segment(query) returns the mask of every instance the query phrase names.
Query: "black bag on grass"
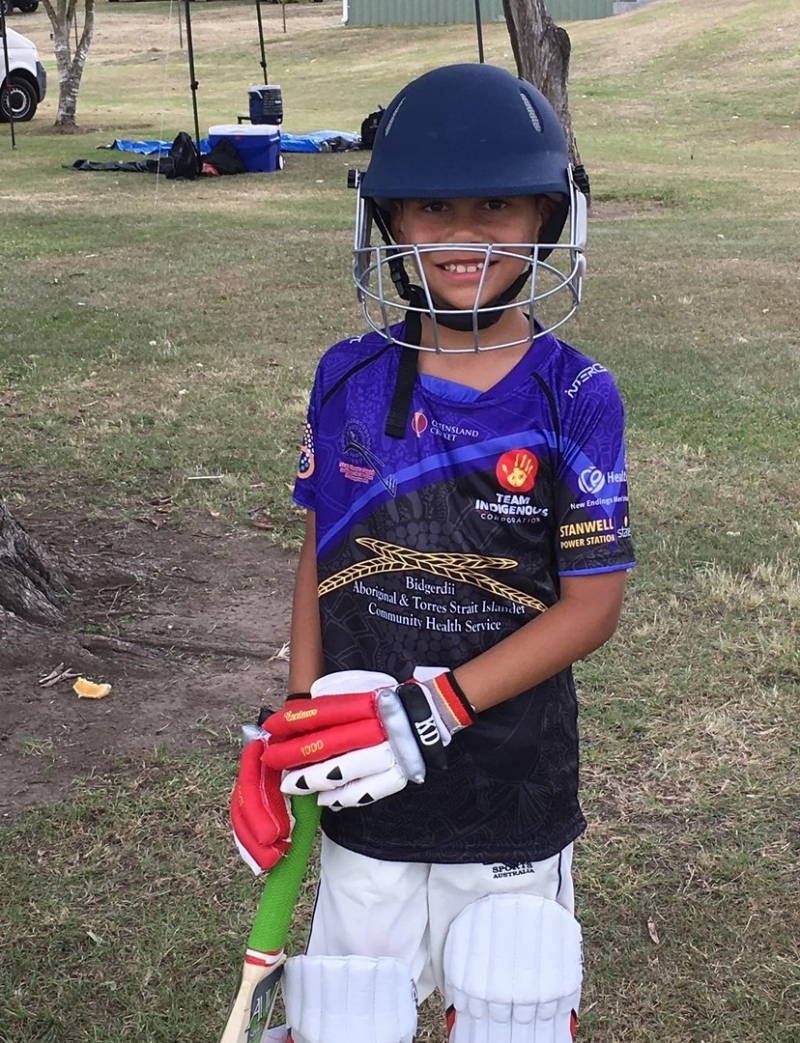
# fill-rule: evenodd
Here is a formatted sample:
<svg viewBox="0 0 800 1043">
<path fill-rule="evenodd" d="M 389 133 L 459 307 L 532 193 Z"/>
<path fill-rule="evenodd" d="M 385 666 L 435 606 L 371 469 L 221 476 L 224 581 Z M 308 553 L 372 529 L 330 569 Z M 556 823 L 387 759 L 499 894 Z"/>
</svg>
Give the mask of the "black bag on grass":
<svg viewBox="0 0 800 1043">
<path fill-rule="evenodd" d="M 246 168 L 236 147 L 230 139 L 222 137 L 214 146 L 208 154 L 203 157 L 203 163 L 204 173 L 223 175 L 246 173 Z"/>
<path fill-rule="evenodd" d="M 200 176 L 202 169 L 202 162 L 199 150 L 192 138 L 187 132 L 180 132 L 174 140 L 168 156 L 162 159 L 160 165 L 160 172 L 164 174 L 167 179 L 185 179 L 194 180 Z"/>
<path fill-rule="evenodd" d="M 361 137 L 361 147 L 364 149 L 372 150 L 377 131 L 385 109 L 381 107 L 372 112 L 362 121 L 360 133 Z"/>
</svg>

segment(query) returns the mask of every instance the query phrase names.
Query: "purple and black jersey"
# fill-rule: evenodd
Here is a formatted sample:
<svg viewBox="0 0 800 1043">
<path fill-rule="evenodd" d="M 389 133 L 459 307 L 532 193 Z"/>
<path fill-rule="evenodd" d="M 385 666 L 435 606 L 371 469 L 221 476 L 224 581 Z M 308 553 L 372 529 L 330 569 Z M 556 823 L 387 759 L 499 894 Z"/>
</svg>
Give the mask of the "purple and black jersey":
<svg viewBox="0 0 800 1043">
<path fill-rule="evenodd" d="M 315 512 L 321 625 L 326 670 L 365 669 L 384 671 L 403 682 L 420 666 L 455 668 L 497 644 L 557 601 L 560 577 L 629 569 L 633 564 L 628 503 L 623 407 L 614 382 L 607 370 L 549 334 L 538 338 L 512 372 L 484 393 L 423 376 L 416 378 L 406 436 L 397 440 L 384 434 L 389 405 L 396 383 L 401 349 L 374 332 L 333 346 L 320 362 L 312 395 L 295 488 L 296 503 Z M 578 801 L 577 703 L 570 669 L 482 714 L 473 726 L 457 734 L 448 749 L 448 769 L 370 806 L 323 814 L 323 829 L 336 843 L 374 858 L 445 863 L 535 861 L 553 855 L 581 833 L 585 825 Z"/>
</svg>

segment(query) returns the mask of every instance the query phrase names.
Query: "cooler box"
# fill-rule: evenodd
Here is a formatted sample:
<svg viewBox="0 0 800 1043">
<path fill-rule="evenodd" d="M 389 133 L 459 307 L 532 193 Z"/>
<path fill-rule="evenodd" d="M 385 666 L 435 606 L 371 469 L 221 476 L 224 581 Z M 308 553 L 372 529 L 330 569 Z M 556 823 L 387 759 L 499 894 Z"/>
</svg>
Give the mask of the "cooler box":
<svg viewBox="0 0 800 1043">
<path fill-rule="evenodd" d="M 208 137 L 209 147 L 213 148 L 222 138 L 227 138 L 234 144 L 248 172 L 271 172 L 277 170 L 280 164 L 280 132 L 278 126 L 262 124 L 256 126 L 240 125 L 217 125 L 210 128 Z"/>
<path fill-rule="evenodd" d="M 249 103 L 249 112 L 251 123 L 256 124 L 271 124 L 276 125 L 282 123 L 283 117 L 283 109 L 281 89 L 279 85 L 256 85 L 250 87 L 248 91 Z"/>
</svg>

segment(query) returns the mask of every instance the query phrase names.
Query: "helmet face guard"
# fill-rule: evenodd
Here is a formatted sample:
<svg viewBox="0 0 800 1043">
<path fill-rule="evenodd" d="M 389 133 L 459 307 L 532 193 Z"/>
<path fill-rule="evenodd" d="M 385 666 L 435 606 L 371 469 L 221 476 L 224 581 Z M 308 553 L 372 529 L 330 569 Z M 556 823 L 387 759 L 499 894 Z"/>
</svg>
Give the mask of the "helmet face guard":
<svg viewBox="0 0 800 1043">
<path fill-rule="evenodd" d="M 512 308 L 525 314 L 528 325 L 526 336 L 491 346 L 508 347 L 534 339 L 566 322 L 578 306 L 585 267 L 586 199 L 574 183 L 562 126 L 546 99 L 532 85 L 490 65 L 457 65 L 434 70 L 410 84 L 389 105 L 378 129 L 369 168 L 359 181 L 353 269 L 357 291 L 368 325 L 392 340 L 419 349 L 418 342 L 400 340 L 389 331 L 400 319 L 417 316 L 431 319 L 433 346 L 421 350 L 441 351 L 442 328 L 472 332 L 472 344 L 461 351 L 482 351 L 480 331 L 496 323 Z M 471 254 L 484 266 L 473 308 L 458 310 L 434 299 L 424 274 L 423 256 L 445 248 L 441 243 L 400 244 L 394 241 L 391 226 L 391 201 L 407 199 L 506 198 L 516 196 L 546 196 L 557 203 L 553 213 L 544 222 L 539 243 L 446 243 L 446 249 Z M 489 261 L 503 257 L 520 261 L 524 273 L 497 299 L 479 305 Z M 373 228 L 379 231 L 384 243 L 372 244 Z M 569 216 L 567 243 L 558 241 Z"/>
<path fill-rule="evenodd" d="M 484 265 L 481 281 L 476 289 L 475 304 L 471 309 L 452 309 L 433 299 L 422 265 L 422 255 L 443 251 L 440 243 L 404 245 L 369 242 L 374 221 L 372 202 L 359 197 L 353 270 L 358 295 L 366 320 L 371 328 L 400 344 L 424 350 L 441 351 L 441 327 L 473 332 L 473 346 L 452 350 L 468 352 L 509 347 L 532 340 L 563 325 L 574 313 L 581 299 L 582 280 L 584 275 L 587 214 L 585 196 L 573 186 L 569 212 L 569 243 L 447 243 L 447 248 L 463 254 L 475 254 L 476 263 Z M 526 266 L 524 277 L 513 285 L 523 284 L 510 300 L 501 299 L 480 305 L 485 277 L 491 260 L 500 257 L 517 259 Z M 480 332 L 498 321 L 504 313 L 513 310 L 520 310 L 529 322 L 526 336 L 492 345 L 490 349 L 480 345 Z M 434 347 L 424 347 L 390 333 L 391 327 L 410 314 L 430 318 Z M 420 285 L 412 285 L 408 275 L 410 265 Z"/>
</svg>

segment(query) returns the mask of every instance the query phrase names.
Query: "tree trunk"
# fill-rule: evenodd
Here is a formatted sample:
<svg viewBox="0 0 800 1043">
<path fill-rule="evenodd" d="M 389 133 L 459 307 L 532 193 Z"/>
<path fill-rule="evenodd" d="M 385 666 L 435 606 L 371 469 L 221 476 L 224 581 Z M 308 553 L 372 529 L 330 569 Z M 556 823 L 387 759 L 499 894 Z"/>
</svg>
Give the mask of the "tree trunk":
<svg viewBox="0 0 800 1043">
<path fill-rule="evenodd" d="M 0 499 L 0 670 L 41 660 L 44 653 L 70 660 L 75 667 L 92 659 L 89 636 L 72 633 L 69 617 L 80 611 L 80 592 L 93 589 L 116 590 L 133 586 L 147 579 L 146 573 L 134 572 L 113 562 L 79 559 L 70 553 L 56 554 L 31 536 L 13 516 L 4 502 Z M 131 644 L 125 651 L 138 650 Z"/>
<path fill-rule="evenodd" d="M 29 535 L 10 513 L 4 503 L 0 500 L 0 617 L 5 613 L 29 623 L 52 626 L 64 622 L 63 597 L 69 591 L 70 585 L 67 573 L 56 557 Z"/>
<path fill-rule="evenodd" d="M 571 44 L 568 32 L 554 23 L 546 9 L 545 0 L 503 0 L 504 13 L 519 76 L 535 85 L 551 103 L 563 126 L 568 146 L 570 160 L 574 169 L 576 182 L 590 201 L 588 178 L 582 165 L 572 125 L 568 97 L 568 84 Z"/>
<path fill-rule="evenodd" d="M 95 0 L 83 0 L 83 27 L 78 41 L 73 41 L 73 34 L 77 36 L 76 23 L 78 0 L 41 0 L 53 27 L 54 50 L 59 82 L 59 94 L 55 127 L 67 130 L 77 127 L 77 101 L 83 70 L 93 36 L 95 21 Z"/>
</svg>

